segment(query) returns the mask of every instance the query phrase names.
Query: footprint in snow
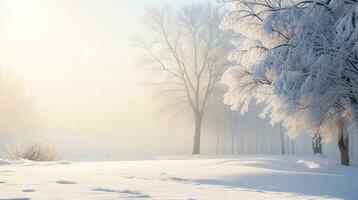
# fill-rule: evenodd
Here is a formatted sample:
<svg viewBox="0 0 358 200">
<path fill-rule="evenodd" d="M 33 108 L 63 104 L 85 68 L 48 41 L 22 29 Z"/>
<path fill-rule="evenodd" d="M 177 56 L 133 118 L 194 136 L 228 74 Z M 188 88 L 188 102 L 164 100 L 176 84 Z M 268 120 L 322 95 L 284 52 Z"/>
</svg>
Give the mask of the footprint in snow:
<svg viewBox="0 0 358 200">
<path fill-rule="evenodd" d="M 122 193 L 129 194 L 138 195 L 143 194 L 141 192 L 129 190 L 130 189 L 125 189 L 127 190 L 120 190 L 117 192 Z"/>
<path fill-rule="evenodd" d="M 190 180 L 188 179 L 183 178 L 179 177 L 169 177 L 169 179 L 177 182 L 190 182 Z"/>
<path fill-rule="evenodd" d="M 76 184 L 76 182 L 72 181 L 63 180 L 59 180 L 55 182 L 58 184 Z"/>
<path fill-rule="evenodd" d="M 103 192 L 107 192 L 114 193 L 118 191 L 115 190 L 103 188 L 94 188 L 96 189 L 92 189 L 92 191 Z"/>
<path fill-rule="evenodd" d="M 36 190 L 30 189 L 25 189 L 21 191 L 24 192 L 29 193 L 32 192 L 36 192 Z"/>
<path fill-rule="evenodd" d="M 135 198 L 151 198 L 151 196 L 146 194 L 143 194 L 135 196 Z"/>
<path fill-rule="evenodd" d="M 92 191 L 103 192 L 117 193 L 131 195 L 131 197 L 136 198 L 151 198 L 151 196 L 147 194 L 142 193 L 142 192 L 130 190 L 129 189 L 123 190 L 116 190 L 104 188 L 94 188 L 96 189 L 92 189 Z"/>
<path fill-rule="evenodd" d="M 57 162 L 51 162 L 44 165 L 50 166 L 55 165 L 68 165 L 72 164 L 72 162 L 66 161 L 61 161 Z"/>
</svg>

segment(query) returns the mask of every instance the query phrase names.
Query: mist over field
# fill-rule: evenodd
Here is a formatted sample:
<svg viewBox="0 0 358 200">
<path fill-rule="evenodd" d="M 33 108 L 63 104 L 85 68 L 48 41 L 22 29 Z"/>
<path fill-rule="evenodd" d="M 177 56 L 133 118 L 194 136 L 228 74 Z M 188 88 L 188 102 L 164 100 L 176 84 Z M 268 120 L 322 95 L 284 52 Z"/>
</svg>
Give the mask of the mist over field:
<svg viewBox="0 0 358 200">
<path fill-rule="evenodd" d="M 183 199 L 187 200 L 246 199 L 358 199 L 358 0 L 181 0 L 105 0 L 0 0 L 0 199 L 20 200 L 41 199 Z"/>
<path fill-rule="evenodd" d="M 4 71 L 3 76 L 10 74 L 16 79 L 9 83 L 15 86 L 20 81 L 24 88 L 12 89 L 19 97 L 20 105 L 32 110 L 27 114 L 36 116 L 36 122 L 29 122 L 23 126 L 25 130 L 16 130 L 16 134 L 6 134 L 17 125 L 13 123 L 4 123 L 4 127 L 1 132 L 6 135 L 2 140 L 1 146 L 7 143 L 12 143 L 23 137 L 48 140 L 58 146 L 66 157 L 80 159 L 118 159 L 122 157 L 135 156 L 143 156 L 161 153 L 184 153 L 190 146 L 191 136 L 183 133 L 189 125 L 185 123 L 178 125 L 184 129 L 178 132 L 167 129 L 166 122 L 157 118 L 158 106 L 153 100 L 151 92 L 142 85 L 145 80 L 144 73 L 136 68 L 137 64 L 137 58 L 136 51 L 132 46 L 131 38 L 140 27 L 139 23 L 146 7 L 162 5 L 168 3 L 176 7 L 185 4 L 184 0 L 180 3 L 160 1 L 78 1 L 8 1 L 0 1 L 1 17 L 1 40 L 0 49 L 1 65 Z M 30 98 L 34 102 L 27 106 L 26 98 Z M 4 114 L 3 119 L 8 118 L 9 114 Z M 174 135 L 176 138 L 175 142 L 171 141 Z"/>
</svg>

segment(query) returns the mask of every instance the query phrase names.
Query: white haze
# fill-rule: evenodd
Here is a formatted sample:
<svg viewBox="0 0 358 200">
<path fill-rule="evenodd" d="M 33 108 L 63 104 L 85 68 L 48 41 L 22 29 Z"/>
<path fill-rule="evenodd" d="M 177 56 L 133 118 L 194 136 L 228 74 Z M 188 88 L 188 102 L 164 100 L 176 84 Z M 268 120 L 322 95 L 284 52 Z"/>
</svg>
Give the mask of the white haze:
<svg viewBox="0 0 358 200">
<path fill-rule="evenodd" d="M 62 1 L 32 0 L 0 0 L 0 66 L 16 73 L 19 79 L 23 81 L 29 93 L 33 96 L 36 106 L 36 110 L 40 123 L 36 130 L 19 132 L 19 136 L 5 137 L 3 132 L 1 145 L 12 142 L 18 138 L 36 138 L 40 137 L 53 143 L 69 158 L 105 158 L 110 155 L 115 157 L 164 153 L 184 153 L 190 151 L 192 134 L 169 132 L 164 122 L 157 120 L 155 103 L 153 103 L 151 93 L 142 87 L 143 73 L 139 70 L 134 70 L 136 63 L 135 50 L 131 45 L 130 37 L 134 35 L 140 29 L 139 22 L 147 6 L 158 6 L 168 3 L 175 8 L 186 2 L 176 3 L 172 1 L 134 1 L 68 0 Z"/>
<path fill-rule="evenodd" d="M 66 158 L 85 160 L 112 160 L 166 154 L 176 154 L 191 153 L 193 140 L 193 130 L 186 118 L 173 122 L 158 116 L 158 102 L 153 101 L 152 93 L 142 84 L 146 78 L 142 71 L 134 69 L 137 63 L 136 50 L 132 47 L 130 37 L 141 31 L 140 22 L 147 6 L 160 6 L 166 3 L 175 8 L 192 1 L 157 0 L 153 1 L 138 0 L 134 1 L 126 0 L 63 0 L 59 1 L 37 0 L 0 0 L 0 65 L 6 75 L 15 74 L 13 79 L 6 80 L 15 100 L 0 98 L 1 108 L 0 152 L 4 145 L 13 143 L 20 139 L 40 138 L 57 146 Z M 256 153 L 255 143 L 246 142 L 246 147 L 238 147 L 244 136 L 249 136 L 251 142 L 259 138 L 270 138 L 260 151 L 268 153 L 279 153 L 279 133 L 277 128 L 270 128 L 268 123 L 259 119 L 256 111 L 242 118 L 237 125 L 239 134 L 235 137 L 234 144 L 236 148 L 235 152 L 244 153 Z M 220 130 L 219 143 L 215 131 L 204 129 L 202 147 L 203 153 L 231 153 L 231 136 L 228 130 Z M 306 137 L 305 148 L 310 153 L 310 139 Z M 7 96 L 6 90 L 0 90 L 0 95 Z M 20 120 L 15 120 L 22 115 L 26 115 Z"/>
</svg>

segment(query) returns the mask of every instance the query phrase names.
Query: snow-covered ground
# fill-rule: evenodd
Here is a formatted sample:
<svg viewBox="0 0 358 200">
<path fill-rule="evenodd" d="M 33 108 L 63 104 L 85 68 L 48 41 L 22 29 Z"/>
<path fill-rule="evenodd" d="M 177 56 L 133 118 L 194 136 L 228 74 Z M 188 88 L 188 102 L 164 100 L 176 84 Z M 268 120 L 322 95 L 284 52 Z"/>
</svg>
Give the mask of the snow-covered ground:
<svg viewBox="0 0 358 200">
<path fill-rule="evenodd" d="M 358 167 L 343 167 L 338 164 L 319 157 L 255 156 L 221 157 L 209 156 L 163 157 L 151 160 L 106 162 L 73 162 L 39 163 L 26 162 L 10 165 L 0 160 L 0 199 L 74 199 L 78 200 L 99 199 L 202 199 L 321 199 L 358 199 Z"/>
</svg>

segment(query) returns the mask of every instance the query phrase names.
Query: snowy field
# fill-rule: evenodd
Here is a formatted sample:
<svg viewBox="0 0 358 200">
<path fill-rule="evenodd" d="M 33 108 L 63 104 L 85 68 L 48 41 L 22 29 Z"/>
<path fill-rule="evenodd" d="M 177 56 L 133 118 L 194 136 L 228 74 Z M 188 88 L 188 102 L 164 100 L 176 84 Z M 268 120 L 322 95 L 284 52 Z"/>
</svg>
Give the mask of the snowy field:
<svg viewBox="0 0 358 200">
<path fill-rule="evenodd" d="M 78 200 L 99 199 L 193 199 L 259 199 L 358 199 L 358 167 L 344 167 L 326 159 L 310 157 L 256 156 L 225 157 L 203 156 L 197 157 L 190 156 L 186 157 L 163 157 L 151 160 L 106 162 L 74 162 L 40 163 L 25 162 L 18 164 L 0 164 L 0 199 L 74 199 Z"/>
</svg>

